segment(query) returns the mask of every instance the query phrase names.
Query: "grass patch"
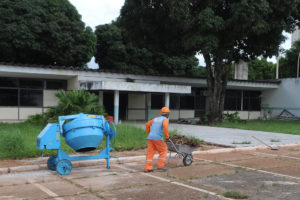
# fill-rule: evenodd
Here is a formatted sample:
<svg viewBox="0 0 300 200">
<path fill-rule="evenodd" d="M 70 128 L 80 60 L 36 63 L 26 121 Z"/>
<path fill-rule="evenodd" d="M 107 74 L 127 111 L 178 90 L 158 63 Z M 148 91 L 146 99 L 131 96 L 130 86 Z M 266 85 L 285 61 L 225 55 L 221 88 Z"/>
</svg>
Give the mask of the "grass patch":
<svg viewBox="0 0 300 200">
<path fill-rule="evenodd" d="M 225 197 L 235 199 L 246 199 L 249 197 L 246 195 L 242 194 L 238 192 L 230 191 L 228 191 L 223 194 L 224 196 Z"/>
<path fill-rule="evenodd" d="M 300 121 L 291 121 L 271 120 L 247 120 L 245 124 L 245 122 L 241 123 L 237 122 L 232 122 L 224 121 L 223 123 L 214 125 L 214 126 L 228 128 L 233 128 L 249 130 L 265 131 L 270 132 L 274 132 L 290 134 L 300 135 Z"/>
<path fill-rule="evenodd" d="M 276 139 L 271 139 L 270 142 L 280 142 L 280 140 Z"/>
<path fill-rule="evenodd" d="M 233 141 L 232 144 L 251 144 L 251 142 L 250 141 L 246 141 L 238 142 Z"/>
<path fill-rule="evenodd" d="M 0 159 L 19 159 L 27 157 L 37 157 L 41 156 L 42 151 L 37 149 L 36 146 L 37 137 L 44 127 L 44 125 L 33 124 L 23 122 L 25 123 L 0 123 Z M 65 143 L 63 138 L 62 147 L 63 150 L 69 153 L 74 153 L 74 151 Z M 46 156 L 55 155 L 57 151 L 53 150 L 48 150 L 43 154 Z"/>
</svg>

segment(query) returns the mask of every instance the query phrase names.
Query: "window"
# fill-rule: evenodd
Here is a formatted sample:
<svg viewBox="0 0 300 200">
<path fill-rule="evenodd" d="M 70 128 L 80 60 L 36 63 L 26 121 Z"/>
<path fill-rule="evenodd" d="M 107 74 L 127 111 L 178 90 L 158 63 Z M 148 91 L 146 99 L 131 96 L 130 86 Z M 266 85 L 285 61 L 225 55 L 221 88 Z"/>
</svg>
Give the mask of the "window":
<svg viewBox="0 0 300 200">
<path fill-rule="evenodd" d="M 170 94 L 170 109 L 179 109 L 180 107 L 180 96 L 176 94 Z"/>
<path fill-rule="evenodd" d="M 154 109 L 161 109 L 164 105 L 164 95 L 162 94 L 151 94 L 151 108 Z"/>
<path fill-rule="evenodd" d="M 224 106 L 224 110 L 241 110 L 241 91 L 239 90 L 226 90 Z"/>
<path fill-rule="evenodd" d="M 61 89 L 66 90 L 67 88 L 67 81 L 63 80 L 47 80 L 46 83 L 46 89 L 53 89 L 57 90 Z"/>
<path fill-rule="evenodd" d="M 257 111 L 261 110 L 261 101 L 260 97 L 261 93 L 260 91 L 244 91 L 243 94 L 243 110 L 248 110 Z"/>
<path fill-rule="evenodd" d="M 43 86 L 43 81 L 38 79 L 20 79 L 20 88 L 26 88 L 37 89 L 41 89 L 45 88 Z"/>
<path fill-rule="evenodd" d="M 38 107 L 42 107 L 43 103 L 43 92 L 42 90 L 24 89 L 20 89 L 20 106 L 29 106 Z"/>
<path fill-rule="evenodd" d="M 16 89 L 0 89 L 0 106 L 18 106 L 18 90 Z"/>
<path fill-rule="evenodd" d="M 181 96 L 180 99 L 180 109 L 193 109 L 195 108 L 194 99 L 195 99 L 194 96 L 188 95 L 184 96 Z"/>
<path fill-rule="evenodd" d="M 0 77 L 0 87 L 14 87 L 14 88 L 18 87 L 18 80 L 15 78 Z"/>
</svg>

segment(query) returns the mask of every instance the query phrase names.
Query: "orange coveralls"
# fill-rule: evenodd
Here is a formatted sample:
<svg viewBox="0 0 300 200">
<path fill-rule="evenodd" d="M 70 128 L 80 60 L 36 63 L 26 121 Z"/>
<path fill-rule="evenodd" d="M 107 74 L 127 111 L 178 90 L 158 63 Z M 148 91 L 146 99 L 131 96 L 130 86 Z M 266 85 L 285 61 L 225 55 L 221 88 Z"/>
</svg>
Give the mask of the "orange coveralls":
<svg viewBox="0 0 300 200">
<path fill-rule="evenodd" d="M 162 140 L 154 140 L 148 139 L 147 142 L 148 149 L 147 150 L 146 160 L 146 164 L 144 169 L 145 171 L 152 170 L 153 166 L 152 161 L 155 154 L 158 150 L 159 156 L 157 166 L 157 168 L 164 168 L 166 161 L 167 154 L 168 152 L 166 143 Z M 169 139 L 169 134 L 168 129 L 169 119 L 164 119 L 163 122 L 163 131 L 165 138 L 165 139 Z M 150 130 L 151 125 L 152 127 L 153 121 L 153 120 L 151 120 L 146 123 L 146 131 L 149 136 Z"/>
</svg>

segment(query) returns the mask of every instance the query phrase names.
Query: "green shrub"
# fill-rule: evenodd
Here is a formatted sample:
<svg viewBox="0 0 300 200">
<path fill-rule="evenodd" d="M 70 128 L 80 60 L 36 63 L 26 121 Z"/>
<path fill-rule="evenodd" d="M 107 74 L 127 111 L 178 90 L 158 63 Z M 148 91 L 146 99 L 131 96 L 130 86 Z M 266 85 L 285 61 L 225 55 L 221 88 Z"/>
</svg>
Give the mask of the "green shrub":
<svg viewBox="0 0 300 200">
<path fill-rule="evenodd" d="M 103 106 L 99 104 L 99 99 L 97 95 L 88 92 L 83 90 L 65 91 L 61 90 L 56 93 L 56 97 L 58 98 L 58 105 L 50 108 L 44 113 L 31 116 L 28 118 L 27 122 L 34 123 L 39 123 L 44 124 L 48 122 L 56 122 L 59 115 L 60 116 L 69 115 L 81 113 L 92 114 L 102 115 L 106 115 L 105 110 Z"/>
<path fill-rule="evenodd" d="M 227 112 L 228 113 L 224 113 L 223 115 L 223 119 L 226 121 L 231 122 L 242 122 L 243 120 L 242 121 L 238 115 L 238 112 L 235 112 L 231 114 Z"/>
<path fill-rule="evenodd" d="M 224 195 L 223 193 L 224 197 L 235 199 L 248 199 L 248 196 L 240 193 L 239 192 L 231 191 L 227 191 L 229 192 L 225 192 Z"/>
<path fill-rule="evenodd" d="M 33 123 L 36 124 L 40 124 L 38 123 L 42 124 L 46 124 L 47 122 L 46 116 L 43 114 L 35 114 L 37 115 L 32 115 L 28 117 L 27 122 Z"/>
</svg>

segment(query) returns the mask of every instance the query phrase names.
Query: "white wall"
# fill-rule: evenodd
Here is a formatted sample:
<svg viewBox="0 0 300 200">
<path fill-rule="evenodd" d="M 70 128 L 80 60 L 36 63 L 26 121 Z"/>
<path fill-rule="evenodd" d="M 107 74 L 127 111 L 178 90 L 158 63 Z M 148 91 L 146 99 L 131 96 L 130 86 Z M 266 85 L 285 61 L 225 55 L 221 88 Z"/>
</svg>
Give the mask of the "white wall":
<svg viewBox="0 0 300 200">
<path fill-rule="evenodd" d="M 297 78 L 289 78 L 288 79 L 284 79 L 280 80 L 282 81 L 278 89 L 268 90 L 262 92 L 262 113 L 267 113 L 271 117 L 275 117 L 279 115 L 282 111 L 284 109 L 288 110 L 289 112 L 298 117 L 300 117 L 300 78 L 296 79 Z"/>
<path fill-rule="evenodd" d="M 18 120 L 18 108 L 16 107 L 0 107 L 0 120 Z"/>
<path fill-rule="evenodd" d="M 195 111 L 193 110 L 179 110 L 171 109 L 171 112 L 169 118 L 171 120 L 175 120 L 187 118 L 194 118 Z M 160 116 L 160 109 L 154 109 L 152 110 L 151 111 L 151 118 L 153 118 L 159 116 Z"/>
<path fill-rule="evenodd" d="M 20 120 L 24 120 L 28 118 L 28 116 L 37 114 L 41 114 L 42 112 L 42 108 L 28 107 L 24 108 L 26 107 L 20 107 L 19 111 L 20 117 L 19 115 Z"/>
<path fill-rule="evenodd" d="M 227 113 L 232 114 L 236 112 L 238 112 L 238 117 L 239 115 L 240 119 L 247 120 L 259 119 L 261 116 L 261 112 L 259 111 L 226 111 L 222 112 L 225 114 Z"/>
<path fill-rule="evenodd" d="M 145 109 L 146 109 L 145 101 L 146 95 L 144 94 L 140 94 L 136 93 L 138 94 L 128 94 L 128 120 L 145 120 L 146 113 Z"/>
<path fill-rule="evenodd" d="M 180 110 L 180 111 L 179 115 L 180 119 L 189 118 L 194 118 L 195 116 L 195 111 L 193 110 Z"/>
<path fill-rule="evenodd" d="M 44 107 L 56 106 L 58 104 L 58 100 L 56 96 L 55 95 L 58 90 L 44 90 L 43 93 L 43 103 Z"/>
</svg>

